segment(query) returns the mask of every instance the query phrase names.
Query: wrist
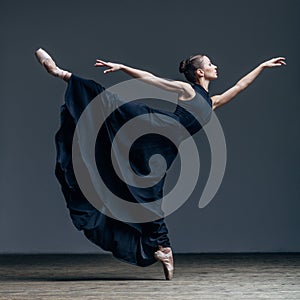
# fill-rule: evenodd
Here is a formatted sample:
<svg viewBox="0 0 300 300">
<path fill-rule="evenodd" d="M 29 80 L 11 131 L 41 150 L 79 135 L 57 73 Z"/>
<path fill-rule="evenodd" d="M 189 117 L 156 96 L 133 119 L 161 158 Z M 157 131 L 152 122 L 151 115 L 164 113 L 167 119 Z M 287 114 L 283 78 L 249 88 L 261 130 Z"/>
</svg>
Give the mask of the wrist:
<svg viewBox="0 0 300 300">
<path fill-rule="evenodd" d="M 262 70 L 266 68 L 267 68 L 267 66 L 265 62 L 263 63 L 261 63 L 258 67 Z"/>
<path fill-rule="evenodd" d="M 119 64 L 120 70 L 125 71 L 127 67 L 125 67 L 127 66 L 123 64 Z"/>
</svg>

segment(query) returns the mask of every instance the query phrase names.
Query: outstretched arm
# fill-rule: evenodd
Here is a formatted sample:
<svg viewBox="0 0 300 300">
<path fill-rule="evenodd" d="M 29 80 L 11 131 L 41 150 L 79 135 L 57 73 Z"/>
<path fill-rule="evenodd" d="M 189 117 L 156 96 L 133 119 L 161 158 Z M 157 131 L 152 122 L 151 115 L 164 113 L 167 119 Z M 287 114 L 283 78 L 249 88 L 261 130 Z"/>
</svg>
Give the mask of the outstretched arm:
<svg viewBox="0 0 300 300">
<path fill-rule="evenodd" d="M 143 81 L 149 84 L 156 86 L 165 90 L 178 93 L 178 98 L 181 100 L 188 100 L 195 96 L 195 92 L 191 85 L 185 82 L 179 81 L 174 81 L 161 78 L 149 72 L 137 69 L 121 64 L 109 62 L 105 62 L 101 60 L 97 59 L 95 65 L 97 67 L 109 67 L 104 72 L 105 74 L 111 72 L 120 70 L 135 78 L 141 79 Z"/>
<path fill-rule="evenodd" d="M 277 67 L 278 66 L 286 65 L 284 57 L 278 57 L 264 62 L 257 67 L 241 79 L 231 88 L 226 91 L 220 95 L 216 95 L 212 97 L 211 97 L 213 104 L 213 109 L 215 109 L 227 103 L 233 99 L 238 94 L 249 86 L 265 68 Z"/>
</svg>

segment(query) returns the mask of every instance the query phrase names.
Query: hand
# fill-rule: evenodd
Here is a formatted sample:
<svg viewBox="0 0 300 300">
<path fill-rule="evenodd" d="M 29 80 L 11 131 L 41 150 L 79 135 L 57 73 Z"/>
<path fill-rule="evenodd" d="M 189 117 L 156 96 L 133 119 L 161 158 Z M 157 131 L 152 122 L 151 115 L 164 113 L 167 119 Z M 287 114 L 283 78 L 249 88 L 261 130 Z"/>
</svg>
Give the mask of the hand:
<svg viewBox="0 0 300 300">
<path fill-rule="evenodd" d="M 266 61 L 260 65 L 264 68 L 268 68 L 275 67 L 279 66 L 286 65 L 285 58 L 283 57 L 278 57 L 276 58 L 271 59 L 267 61 Z"/>
<path fill-rule="evenodd" d="M 110 69 L 106 69 L 104 72 L 105 74 L 107 73 L 116 71 L 121 69 L 122 67 L 122 65 L 120 64 L 108 62 L 105 62 L 101 60 L 97 59 L 95 64 L 94 65 L 94 66 L 99 67 L 107 67 Z"/>
</svg>

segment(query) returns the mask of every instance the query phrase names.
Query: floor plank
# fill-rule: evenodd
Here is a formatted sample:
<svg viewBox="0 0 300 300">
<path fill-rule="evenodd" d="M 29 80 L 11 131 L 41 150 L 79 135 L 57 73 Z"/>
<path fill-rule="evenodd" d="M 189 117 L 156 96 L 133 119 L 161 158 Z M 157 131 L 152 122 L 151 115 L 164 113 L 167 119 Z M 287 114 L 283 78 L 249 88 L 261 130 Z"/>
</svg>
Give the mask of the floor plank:
<svg viewBox="0 0 300 300">
<path fill-rule="evenodd" d="M 137 267 L 120 262 L 109 255 L 0 255 L 0 300 L 27 300 L 43 299 L 47 300 L 74 299 L 85 299 L 89 300 L 110 299 L 124 300 L 129 299 L 162 299 L 166 300 L 173 299 L 300 299 L 300 254 L 175 254 L 175 276 L 173 281 L 164 281 L 161 265 L 158 263 L 146 268 Z"/>
</svg>

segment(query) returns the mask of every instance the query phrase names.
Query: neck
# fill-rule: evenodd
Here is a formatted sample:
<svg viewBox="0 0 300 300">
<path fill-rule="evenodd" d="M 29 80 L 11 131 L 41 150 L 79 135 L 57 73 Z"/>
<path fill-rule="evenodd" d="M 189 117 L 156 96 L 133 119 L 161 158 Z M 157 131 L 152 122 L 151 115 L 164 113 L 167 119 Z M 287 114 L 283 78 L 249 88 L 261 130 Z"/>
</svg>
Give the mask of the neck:
<svg viewBox="0 0 300 300">
<path fill-rule="evenodd" d="M 205 79 L 202 77 L 198 79 L 197 84 L 201 85 L 208 93 L 209 87 L 209 85 L 210 81 Z"/>
</svg>

